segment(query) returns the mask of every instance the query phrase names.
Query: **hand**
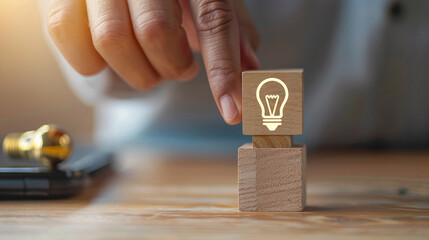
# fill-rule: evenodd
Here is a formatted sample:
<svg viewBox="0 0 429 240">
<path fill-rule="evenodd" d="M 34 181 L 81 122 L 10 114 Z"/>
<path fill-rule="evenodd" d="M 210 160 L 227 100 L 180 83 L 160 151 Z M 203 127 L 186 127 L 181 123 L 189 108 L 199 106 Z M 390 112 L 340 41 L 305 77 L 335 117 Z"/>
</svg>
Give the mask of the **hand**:
<svg viewBox="0 0 429 240">
<path fill-rule="evenodd" d="M 84 75 L 92 75 L 102 70 L 107 64 L 125 81 L 136 89 L 148 90 L 167 78 L 182 81 L 190 79 L 198 73 L 199 67 L 192 54 L 192 50 L 201 51 L 213 96 L 226 122 L 234 125 L 241 121 L 241 70 L 258 68 L 258 62 L 255 53 L 259 43 L 258 34 L 241 0 L 85 0 L 52 0 L 48 12 L 48 31 L 53 40 L 66 59 L 75 70 Z"/>
</svg>

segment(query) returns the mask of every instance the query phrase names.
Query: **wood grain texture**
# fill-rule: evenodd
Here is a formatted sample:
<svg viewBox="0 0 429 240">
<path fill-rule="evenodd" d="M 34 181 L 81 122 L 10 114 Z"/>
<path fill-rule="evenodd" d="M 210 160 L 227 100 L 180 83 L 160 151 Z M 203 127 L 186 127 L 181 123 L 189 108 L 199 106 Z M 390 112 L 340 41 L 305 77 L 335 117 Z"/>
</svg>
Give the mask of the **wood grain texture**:
<svg viewBox="0 0 429 240">
<path fill-rule="evenodd" d="M 292 146 L 293 142 L 293 136 L 253 136 L 252 139 L 253 147 L 256 148 L 288 148 Z"/>
<path fill-rule="evenodd" d="M 246 144 L 239 148 L 238 155 L 238 172 L 239 194 L 239 211 L 246 211 L 271 212 L 294 211 L 302 211 L 305 206 L 305 171 L 306 167 L 305 150 L 305 146 L 295 146 L 291 148 L 253 148 L 251 144 Z"/>
<path fill-rule="evenodd" d="M 97 181 L 80 195 L 68 199 L 48 200 L 0 200 L 0 238 L 17 240 L 60 239 L 66 240 L 107 239 L 281 239 L 346 239 L 391 240 L 426 239 L 429 234 L 429 152 L 395 151 L 391 152 L 345 151 L 313 152 L 308 155 L 307 175 L 307 206 L 303 212 L 238 212 L 237 189 L 237 166 L 236 157 L 169 154 L 141 148 L 124 152 L 117 157 L 117 173 Z"/>
<path fill-rule="evenodd" d="M 248 71 L 242 72 L 242 111 L 243 135 L 301 135 L 303 131 L 303 69 L 286 69 L 284 70 Z M 263 83 L 258 95 L 257 91 L 259 85 L 268 78 L 274 78 L 279 80 L 285 84 L 288 94 L 287 100 L 282 110 L 281 106 L 286 95 L 284 88 L 280 83 L 274 81 Z M 267 121 L 275 121 L 281 119 L 281 124 L 274 130 L 270 131 L 267 126 Z M 282 111 L 284 117 L 276 119 L 275 116 L 279 116 Z M 264 111 L 265 119 L 262 113 L 261 103 L 264 107 Z M 257 95 L 261 101 L 262 102 L 258 102 Z M 273 116 L 273 118 L 267 118 L 267 116 Z"/>
</svg>

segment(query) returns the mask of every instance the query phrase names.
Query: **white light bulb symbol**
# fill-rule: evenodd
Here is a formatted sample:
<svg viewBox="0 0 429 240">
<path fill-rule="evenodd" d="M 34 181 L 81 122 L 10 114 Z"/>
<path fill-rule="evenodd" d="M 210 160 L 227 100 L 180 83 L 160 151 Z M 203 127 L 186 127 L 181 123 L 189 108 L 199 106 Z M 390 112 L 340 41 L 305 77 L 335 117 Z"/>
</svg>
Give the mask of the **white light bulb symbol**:
<svg viewBox="0 0 429 240">
<path fill-rule="evenodd" d="M 284 108 L 289 96 L 287 87 L 285 83 L 279 79 L 275 78 L 267 78 L 260 83 L 257 89 L 256 93 L 256 97 L 259 104 L 261 108 L 261 115 L 263 119 L 263 124 L 267 127 L 269 131 L 274 131 L 282 124 L 282 120 Z M 271 87 L 267 89 L 272 92 L 262 91 L 261 95 L 261 90 L 265 84 L 269 85 L 276 84 L 281 88 L 275 88 Z M 262 99 L 261 100 L 261 96 L 265 94 Z M 283 101 L 279 100 L 283 97 Z M 284 95 L 282 94 L 284 90 Z M 278 105 L 280 101 L 280 106 Z"/>
</svg>

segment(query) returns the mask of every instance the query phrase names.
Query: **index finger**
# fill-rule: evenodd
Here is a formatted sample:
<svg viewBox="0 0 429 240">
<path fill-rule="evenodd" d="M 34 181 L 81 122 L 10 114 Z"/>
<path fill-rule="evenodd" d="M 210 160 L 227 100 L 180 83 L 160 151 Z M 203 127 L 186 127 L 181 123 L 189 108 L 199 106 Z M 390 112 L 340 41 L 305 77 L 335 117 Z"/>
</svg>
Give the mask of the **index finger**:
<svg viewBox="0 0 429 240">
<path fill-rule="evenodd" d="M 240 57 L 239 32 L 238 23 L 233 10 L 233 3 L 229 0 L 191 0 L 191 7 L 193 12 L 195 25 L 198 33 L 200 47 L 211 89 L 215 100 L 225 121 L 230 124 L 238 124 L 241 120 L 241 96 Z"/>
</svg>

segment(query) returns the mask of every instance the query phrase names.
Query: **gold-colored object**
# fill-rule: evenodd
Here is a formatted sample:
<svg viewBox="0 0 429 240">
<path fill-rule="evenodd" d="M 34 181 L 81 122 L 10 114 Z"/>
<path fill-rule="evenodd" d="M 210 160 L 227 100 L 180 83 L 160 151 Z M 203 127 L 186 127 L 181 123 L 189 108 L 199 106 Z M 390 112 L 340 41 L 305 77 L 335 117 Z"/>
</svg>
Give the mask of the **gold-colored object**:
<svg viewBox="0 0 429 240">
<path fill-rule="evenodd" d="M 16 159 L 29 159 L 38 161 L 49 167 L 54 167 L 61 162 L 67 159 L 71 152 L 71 140 L 68 134 L 61 130 L 56 125 L 42 125 L 39 129 L 31 131 L 16 133 L 11 133 L 6 136 L 3 142 L 3 151 L 9 158 Z"/>
</svg>

